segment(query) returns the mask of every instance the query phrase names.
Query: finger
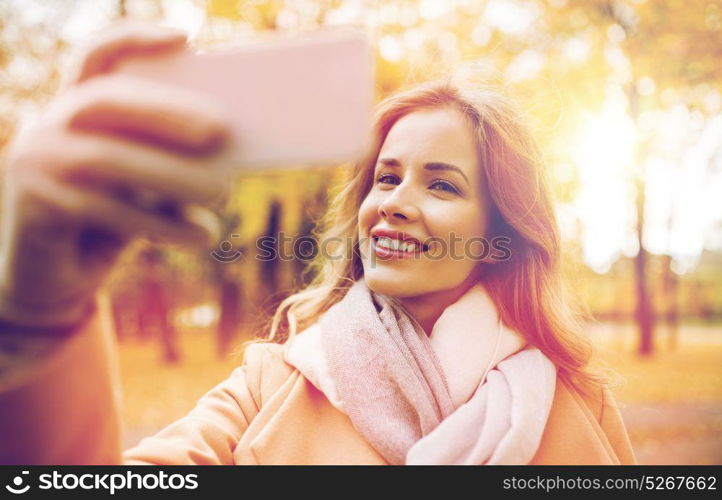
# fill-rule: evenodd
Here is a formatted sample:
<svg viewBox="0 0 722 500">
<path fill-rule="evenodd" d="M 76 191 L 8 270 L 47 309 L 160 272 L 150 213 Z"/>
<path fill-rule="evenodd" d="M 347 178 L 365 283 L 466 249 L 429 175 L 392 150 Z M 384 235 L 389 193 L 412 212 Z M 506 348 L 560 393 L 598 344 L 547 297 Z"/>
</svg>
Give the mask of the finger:
<svg viewBox="0 0 722 500">
<path fill-rule="evenodd" d="M 106 230 L 124 240 L 129 240 L 137 236 L 146 236 L 158 241 L 207 247 L 216 243 L 220 233 L 220 223 L 212 212 L 200 207 L 185 208 L 184 217 L 177 219 L 167 218 L 150 213 L 95 192 L 71 186 L 43 175 L 27 176 L 30 181 L 25 188 L 27 192 L 61 210 L 79 221 Z"/>
<path fill-rule="evenodd" d="M 210 154 L 220 149 L 229 135 L 229 125 L 221 105 L 212 98 L 195 92 L 129 76 L 117 74 L 99 77 L 76 88 L 73 93 L 74 108 L 68 110 L 67 125 L 71 129 L 103 132 L 151 143 L 187 154 Z"/>
<path fill-rule="evenodd" d="M 47 157 L 46 169 L 69 183 L 77 182 L 109 188 L 120 187 L 132 191 L 138 188 L 148 190 L 180 203 L 191 203 L 214 207 L 220 206 L 227 198 L 231 183 L 230 172 L 218 160 L 208 159 L 203 160 L 170 154 L 158 149 L 113 138 L 75 133 L 66 133 L 58 140 L 65 145 L 65 154 L 54 158 Z"/>
<path fill-rule="evenodd" d="M 102 34 L 94 41 L 87 45 L 75 55 L 76 64 L 72 65 L 76 68 L 67 77 L 66 86 L 76 84 L 112 70 L 113 66 L 122 59 L 129 56 L 150 55 L 178 49 L 184 46 L 186 41 L 186 34 L 181 31 L 165 27 L 136 24 L 116 25 L 108 34 Z"/>
</svg>

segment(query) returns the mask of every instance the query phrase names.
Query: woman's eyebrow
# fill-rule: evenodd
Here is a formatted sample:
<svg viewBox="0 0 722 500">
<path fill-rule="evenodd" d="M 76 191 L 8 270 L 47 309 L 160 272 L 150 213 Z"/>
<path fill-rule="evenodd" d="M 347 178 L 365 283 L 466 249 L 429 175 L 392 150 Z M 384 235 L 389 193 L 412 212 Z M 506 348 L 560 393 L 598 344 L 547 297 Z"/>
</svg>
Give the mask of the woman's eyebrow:
<svg viewBox="0 0 722 500">
<path fill-rule="evenodd" d="M 391 167 L 396 167 L 400 166 L 400 162 L 396 159 L 392 158 L 382 158 L 378 160 L 378 163 L 380 163 L 386 166 Z"/>
<path fill-rule="evenodd" d="M 424 168 L 428 170 L 446 170 L 455 171 L 461 175 L 468 184 L 469 184 L 468 178 L 460 168 L 454 165 L 449 164 L 441 162 L 429 162 L 424 165 Z"/>
<path fill-rule="evenodd" d="M 468 178 L 460 168 L 454 165 L 442 162 L 429 162 L 424 165 L 424 169 L 433 171 L 438 170 L 443 170 L 454 171 L 460 174 L 468 184 L 470 184 Z M 401 165 L 400 161 L 394 158 L 381 158 L 377 162 L 389 167 L 397 167 Z"/>
</svg>

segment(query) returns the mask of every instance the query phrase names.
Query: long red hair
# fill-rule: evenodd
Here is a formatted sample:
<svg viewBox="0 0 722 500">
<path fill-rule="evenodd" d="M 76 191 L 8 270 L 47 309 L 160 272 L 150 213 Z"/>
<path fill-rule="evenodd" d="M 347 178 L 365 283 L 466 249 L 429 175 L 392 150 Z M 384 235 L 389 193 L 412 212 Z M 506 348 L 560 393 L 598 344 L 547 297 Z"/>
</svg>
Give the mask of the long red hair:
<svg viewBox="0 0 722 500">
<path fill-rule="evenodd" d="M 591 342 L 582 334 L 578 315 L 572 307 L 561 277 L 560 235 L 539 152 L 526 123 L 514 102 L 499 87 L 459 82 L 449 78 L 417 86 L 386 98 L 378 105 L 371 143 L 367 155 L 353 167 L 349 180 L 335 198 L 316 231 L 319 241 L 336 242 L 326 248 L 332 259 L 320 254 L 309 267 L 314 276 L 310 286 L 282 301 L 273 317 L 267 340 L 281 343 L 314 323 L 322 313 L 342 298 L 349 287 L 364 274 L 359 254 L 357 228 L 359 207 L 372 186 L 374 169 L 380 149 L 391 127 L 402 117 L 417 110 L 441 107 L 453 107 L 463 112 L 476 135 L 484 180 L 492 203 L 489 237 L 505 236 L 510 239 L 511 260 L 486 266 L 482 279 L 505 324 L 523 334 L 529 343 L 537 347 L 554 362 L 562 379 L 586 393 L 598 388 L 606 379 L 598 372 L 588 368 L 592 352 Z"/>
</svg>

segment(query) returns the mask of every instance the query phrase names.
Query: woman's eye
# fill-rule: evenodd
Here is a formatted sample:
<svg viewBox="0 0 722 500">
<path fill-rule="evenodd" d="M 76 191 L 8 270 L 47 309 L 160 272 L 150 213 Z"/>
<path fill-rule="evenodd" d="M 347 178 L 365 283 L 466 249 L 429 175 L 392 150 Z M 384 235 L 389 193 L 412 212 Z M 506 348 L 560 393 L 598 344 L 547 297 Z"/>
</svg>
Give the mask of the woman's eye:
<svg viewBox="0 0 722 500">
<path fill-rule="evenodd" d="M 394 182 L 397 180 L 395 176 L 388 174 L 382 174 L 377 177 L 377 182 L 380 183 L 389 183 L 389 181 Z"/>
<path fill-rule="evenodd" d="M 449 192 L 455 194 L 459 194 L 459 192 L 453 185 L 448 182 L 444 181 L 436 181 L 431 185 L 431 189 L 437 190 L 441 190 Z"/>
</svg>

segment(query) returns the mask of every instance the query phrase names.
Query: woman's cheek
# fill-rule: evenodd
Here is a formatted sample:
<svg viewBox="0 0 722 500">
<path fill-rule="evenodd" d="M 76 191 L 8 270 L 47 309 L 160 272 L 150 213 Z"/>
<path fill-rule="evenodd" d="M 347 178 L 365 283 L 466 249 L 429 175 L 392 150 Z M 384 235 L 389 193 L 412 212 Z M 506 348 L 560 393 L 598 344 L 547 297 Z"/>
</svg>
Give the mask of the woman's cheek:
<svg viewBox="0 0 722 500">
<path fill-rule="evenodd" d="M 368 232 L 371 228 L 372 225 L 378 217 L 378 207 L 380 202 L 377 200 L 378 196 L 373 194 L 369 194 L 362 203 L 359 209 L 359 224 L 361 232 Z M 366 234 L 361 234 L 360 236 L 366 236 Z"/>
<path fill-rule="evenodd" d="M 467 242 L 472 238 L 483 236 L 483 225 L 476 222 L 478 218 L 478 211 L 472 207 L 453 207 L 447 206 L 426 210 L 425 218 L 433 243 L 433 254 L 437 256 L 437 260 L 447 257 L 457 260 L 463 259 Z"/>
</svg>

